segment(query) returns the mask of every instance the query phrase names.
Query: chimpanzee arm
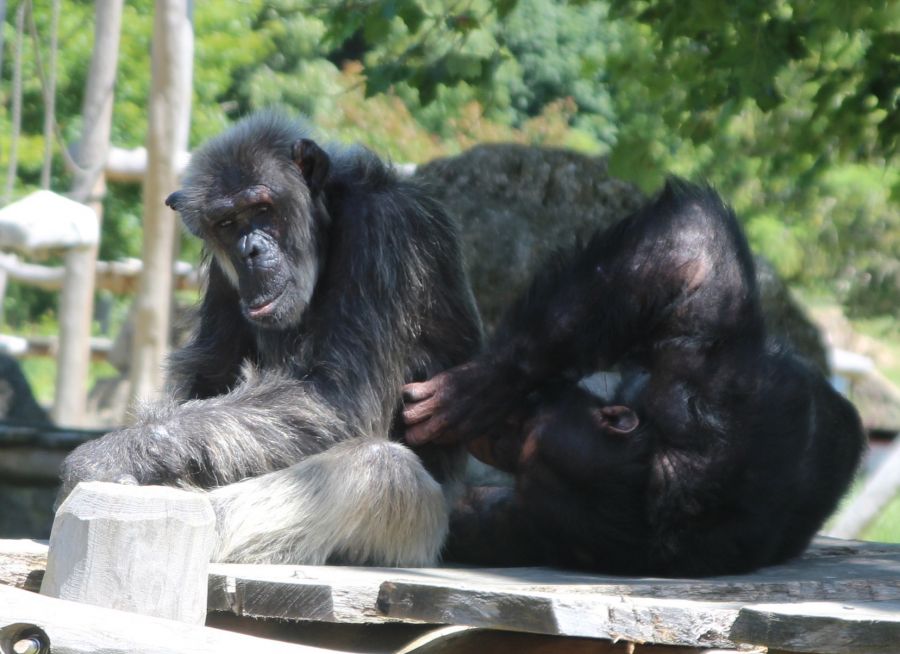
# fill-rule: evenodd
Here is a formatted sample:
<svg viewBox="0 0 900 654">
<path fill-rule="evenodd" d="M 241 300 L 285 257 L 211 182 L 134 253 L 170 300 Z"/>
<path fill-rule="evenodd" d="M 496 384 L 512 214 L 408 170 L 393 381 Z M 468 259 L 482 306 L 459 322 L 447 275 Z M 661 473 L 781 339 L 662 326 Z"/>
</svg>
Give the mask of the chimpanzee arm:
<svg viewBox="0 0 900 654">
<path fill-rule="evenodd" d="M 281 468 L 305 456 L 326 449 L 335 443 L 335 435 L 353 431 L 307 384 L 276 373 L 265 373 L 256 378 L 253 374 L 230 392 L 220 396 L 178 404 L 166 402 L 148 406 L 134 426 L 117 431 L 80 446 L 66 460 L 61 470 L 63 498 L 80 480 L 120 481 L 130 479 L 142 484 L 179 483 L 207 487 L 233 482 L 249 476 Z"/>
<path fill-rule="evenodd" d="M 607 297 L 619 293 L 608 285 L 606 273 L 595 261 L 596 253 L 592 250 L 582 250 L 569 256 L 562 256 L 541 271 L 529 288 L 509 309 L 484 351 L 470 362 L 447 371 L 426 382 L 408 385 L 404 390 L 407 439 L 410 443 L 467 441 L 481 437 L 499 438 L 502 434 L 521 433 L 522 421 L 528 417 L 535 392 L 549 386 L 573 383 L 585 374 L 598 368 L 599 360 L 605 352 L 615 350 L 610 339 L 601 338 L 600 316 Z"/>
<path fill-rule="evenodd" d="M 568 257 L 562 256 L 540 271 L 528 291 L 513 304 L 485 351 L 473 361 L 424 384 L 407 387 L 405 419 L 410 442 L 467 440 L 498 432 L 508 416 L 522 410 L 535 392 L 576 381 L 587 373 L 610 368 L 626 356 L 646 367 L 655 367 L 659 351 L 671 351 L 688 354 L 737 338 L 762 340 L 763 332 L 749 249 L 732 214 L 711 191 L 671 183 L 657 201 L 605 231 L 596 234 L 585 247 Z M 693 368 L 703 363 L 704 357 L 685 356 Z"/>
</svg>

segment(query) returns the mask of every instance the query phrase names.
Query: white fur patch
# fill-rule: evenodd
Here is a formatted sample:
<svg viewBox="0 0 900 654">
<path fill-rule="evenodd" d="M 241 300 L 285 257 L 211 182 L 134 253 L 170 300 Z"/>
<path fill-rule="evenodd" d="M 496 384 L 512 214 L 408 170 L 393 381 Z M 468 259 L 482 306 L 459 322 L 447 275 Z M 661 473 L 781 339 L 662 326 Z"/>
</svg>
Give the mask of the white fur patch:
<svg viewBox="0 0 900 654">
<path fill-rule="evenodd" d="M 309 564 L 318 565 L 333 562 L 348 564 L 407 567 L 436 565 L 448 527 L 448 514 L 441 487 L 426 471 L 416 455 L 403 445 L 392 442 L 354 439 L 340 443 L 324 452 L 313 455 L 288 468 L 213 490 L 209 495 L 217 514 L 218 537 L 213 560 L 235 562 Z"/>
</svg>

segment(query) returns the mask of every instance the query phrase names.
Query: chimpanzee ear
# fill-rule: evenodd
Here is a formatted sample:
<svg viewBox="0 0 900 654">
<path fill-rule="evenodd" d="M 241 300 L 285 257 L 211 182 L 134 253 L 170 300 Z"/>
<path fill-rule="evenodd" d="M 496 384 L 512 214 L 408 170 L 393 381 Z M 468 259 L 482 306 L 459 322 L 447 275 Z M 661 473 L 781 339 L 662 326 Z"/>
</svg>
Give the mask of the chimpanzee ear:
<svg viewBox="0 0 900 654">
<path fill-rule="evenodd" d="M 330 159 L 326 152 L 310 139 L 299 139 L 292 147 L 291 155 L 294 162 L 299 168 L 307 184 L 311 190 L 318 190 L 322 188 L 327 177 L 330 167 Z"/>
<path fill-rule="evenodd" d="M 184 192 L 179 190 L 172 193 L 165 199 L 165 204 L 175 211 L 180 211 L 183 205 L 184 199 Z"/>
<path fill-rule="evenodd" d="M 627 407 L 619 405 L 605 406 L 599 409 L 599 416 L 600 427 L 612 434 L 627 434 L 633 432 L 639 425 L 639 418 L 633 410 Z"/>
</svg>

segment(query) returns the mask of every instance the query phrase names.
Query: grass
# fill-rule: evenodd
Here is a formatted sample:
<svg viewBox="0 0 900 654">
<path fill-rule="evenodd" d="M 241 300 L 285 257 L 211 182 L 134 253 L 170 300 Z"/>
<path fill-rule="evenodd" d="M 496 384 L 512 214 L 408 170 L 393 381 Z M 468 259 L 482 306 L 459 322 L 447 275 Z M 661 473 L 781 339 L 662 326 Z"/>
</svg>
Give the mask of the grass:
<svg viewBox="0 0 900 654">
<path fill-rule="evenodd" d="M 900 321 L 892 317 L 880 317 L 850 321 L 854 328 L 861 333 L 877 341 L 883 353 L 879 365 L 879 371 L 887 377 L 894 384 L 900 388 Z"/>
<path fill-rule="evenodd" d="M 34 357 L 22 360 L 22 369 L 38 402 L 46 408 L 52 406 L 54 399 L 54 392 L 57 369 L 57 361 L 48 357 Z M 99 378 L 118 376 L 118 372 L 114 366 L 104 361 L 91 361 L 89 369 L 88 389 L 92 387 Z"/>
<path fill-rule="evenodd" d="M 865 540 L 896 543 L 900 543 L 900 496 L 894 498 L 880 514 L 873 524 L 868 527 L 863 533 L 862 538 Z"/>
<path fill-rule="evenodd" d="M 900 388 L 900 322 L 891 316 L 851 321 L 854 328 L 860 333 L 877 341 L 881 350 L 878 370 L 894 384 Z M 900 543 L 900 495 L 897 495 L 882 511 L 876 520 L 863 533 L 862 537 L 866 540 Z"/>
</svg>

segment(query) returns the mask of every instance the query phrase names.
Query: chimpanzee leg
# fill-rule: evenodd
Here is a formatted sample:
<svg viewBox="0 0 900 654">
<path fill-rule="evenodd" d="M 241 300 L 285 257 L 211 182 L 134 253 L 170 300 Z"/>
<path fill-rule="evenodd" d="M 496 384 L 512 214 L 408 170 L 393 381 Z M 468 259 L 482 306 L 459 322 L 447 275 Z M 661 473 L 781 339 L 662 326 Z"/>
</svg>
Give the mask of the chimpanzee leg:
<svg viewBox="0 0 900 654">
<path fill-rule="evenodd" d="M 457 501 L 450 518 L 450 534 L 445 546 L 444 557 L 447 561 L 487 566 L 495 565 L 506 566 L 538 565 L 541 560 L 540 551 L 534 538 L 527 513 L 520 507 L 515 489 L 508 487 L 477 486 L 468 488 L 466 494 Z"/>
<path fill-rule="evenodd" d="M 260 563 L 324 564 L 331 563 L 388 566 L 436 565 L 447 528 L 447 510 L 441 486 L 433 479 L 413 452 L 402 444 L 372 439 L 352 439 L 338 444 L 287 468 L 212 490 L 209 495 L 217 515 L 218 538 L 214 553 L 215 560 Z"/>
</svg>

